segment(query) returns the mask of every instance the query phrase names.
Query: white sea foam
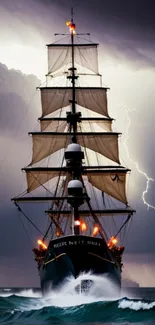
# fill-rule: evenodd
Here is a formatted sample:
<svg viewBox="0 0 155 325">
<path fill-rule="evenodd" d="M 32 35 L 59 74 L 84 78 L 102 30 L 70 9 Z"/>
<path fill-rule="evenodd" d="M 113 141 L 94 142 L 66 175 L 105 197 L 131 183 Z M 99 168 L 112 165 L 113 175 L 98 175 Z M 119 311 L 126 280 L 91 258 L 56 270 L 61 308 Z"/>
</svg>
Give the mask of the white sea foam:
<svg viewBox="0 0 155 325">
<path fill-rule="evenodd" d="M 13 295 L 14 293 L 17 296 L 31 298 L 40 298 L 42 297 L 41 293 L 37 292 L 36 292 L 32 289 L 24 289 L 20 291 L 13 292 L 12 289 L 3 289 L 3 292 L 0 292 L 0 297 L 9 297 Z"/>
<path fill-rule="evenodd" d="M 18 296 L 30 298 L 38 298 L 42 297 L 41 293 L 33 291 L 33 289 L 26 289 L 22 290 L 19 292 L 14 293 L 17 295 L 15 296 Z"/>
<path fill-rule="evenodd" d="M 153 308 L 154 306 L 155 308 L 155 301 L 153 302 L 148 303 L 141 301 L 137 301 L 127 300 L 123 299 L 123 300 L 119 302 L 118 307 L 123 309 L 127 309 L 128 308 L 132 310 L 138 311 L 139 310 L 148 310 Z"/>
<path fill-rule="evenodd" d="M 36 292 L 32 289 L 26 289 L 16 292 L 16 296 L 30 298 L 21 302 L 18 310 L 22 311 L 31 310 L 36 310 L 40 309 L 44 307 L 57 307 L 64 308 L 78 306 L 100 301 L 102 302 L 109 301 L 119 300 L 120 298 L 118 290 L 113 283 L 109 280 L 107 276 L 97 276 L 90 273 L 83 273 L 76 279 L 72 278 L 68 278 L 65 284 L 61 286 L 58 290 L 51 291 L 46 297 L 42 297 L 41 293 Z M 135 311 L 142 310 L 149 310 L 155 307 L 155 302 L 144 302 L 140 300 L 129 300 L 124 298 L 118 302 L 118 308 L 123 309 L 130 309 Z M 84 280 L 89 280 L 93 282 L 93 283 L 87 292 L 77 292 L 76 289 Z M 7 297 L 11 296 L 12 292 L 8 290 L 4 292 L 2 294 L 1 292 L 0 296 Z"/>
<path fill-rule="evenodd" d="M 12 295 L 11 291 L 12 290 L 8 288 L 4 288 L 4 290 L 3 288 L 1 292 L 0 290 L 0 297 L 8 297 Z"/>
<path fill-rule="evenodd" d="M 0 295 L 0 297 L 8 297 L 12 296 L 12 293 L 10 292 L 1 292 Z"/>
<path fill-rule="evenodd" d="M 6 289 L 2 289 L 6 292 L 8 292 L 12 290 L 9 288 L 4 288 Z"/>
<path fill-rule="evenodd" d="M 106 301 L 119 299 L 119 296 L 117 288 L 114 285 L 107 277 L 93 275 L 90 273 L 83 273 L 77 279 L 69 278 L 67 281 L 59 290 L 52 291 L 45 297 L 36 300 L 32 300 L 29 306 L 24 306 L 24 310 L 35 309 L 40 309 L 40 308 L 52 306 L 64 308 L 68 307 L 77 306 L 84 304 L 87 304 L 99 301 Z M 88 280 L 93 281 L 93 283 L 87 294 L 84 292 L 78 292 L 75 290 L 78 285 L 80 285 L 82 280 Z M 32 297 L 36 297 L 33 294 Z"/>
</svg>

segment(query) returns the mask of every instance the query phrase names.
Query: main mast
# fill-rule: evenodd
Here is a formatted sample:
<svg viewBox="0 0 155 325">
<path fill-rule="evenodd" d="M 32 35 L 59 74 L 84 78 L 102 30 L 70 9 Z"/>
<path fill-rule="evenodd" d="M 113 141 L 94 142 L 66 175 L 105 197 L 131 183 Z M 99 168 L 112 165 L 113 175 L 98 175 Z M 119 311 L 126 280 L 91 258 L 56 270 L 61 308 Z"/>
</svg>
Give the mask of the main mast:
<svg viewBox="0 0 155 325">
<path fill-rule="evenodd" d="M 72 53 L 72 66 L 71 70 L 72 74 L 72 113 L 74 114 L 76 113 L 75 100 L 75 78 L 76 80 L 75 74 L 75 70 L 76 70 L 74 66 L 74 39 L 75 29 L 75 25 L 73 19 L 73 7 L 71 10 L 71 37 Z M 74 126 L 74 134 L 76 131 L 76 127 L 77 121 Z"/>
<path fill-rule="evenodd" d="M 69 148 L 67 155 L 65 153 L 65 157 L 67 161 L 67 164 L 71 166 L 72 168 L 72 181 L 68 183 L 68 194 L 71 194 L 72 198 L 72 200 L 68 200 L 72 207 L 72 233 L 76 235 L 79 235 L 80 231 L 79 212 L 78 208 L 83 202 L 83 200 L 77 200 L 77 197 L 81 190 L 81 197 L 83 193 L 83 184 L 80 182 L 79 178 L 81 178 L 81 175 L 80 168 L 82 164 L 82 160 L 84 157 L 84 155 L 77 143 L 77 139 L 76 135 L 77 131 L 77 123 L 80 119 L 81 114 L 76 112 L 75 86 L 75 81 L 79 77 L 75 75 L 76 67 L 75 69 L 74 54 L 74 44 L 75 26 L 73 18 L 73 7 L 71 10 L 71 22 L 67 23 L 69 27 L 71 35 L 71 58 L 72 56 L 71 64 L 71 68 L 68 69 L 72 72 L 71 73 L 67 78 L 71 80 L 72 86 L 72 99 L 70 100 L 71 104 L 71 112 L 67 112 L 67 119 L 70 126 L 70 131 L 74 132 L 71 138 L 71 144 L 75 144 L 76 148 L 75 146 L 72 153 Z M 77 171 L 77 167 L 79 167 L 78 173 Z M 69 153 L 69 158 L 71 159 L 68 159 L 68 155 Z M 81 187 L 80 188 L 80 183 L 81 183 Z M 75 167 L 76 165 L 76 169 L 75 171 Z"/>
</svg>

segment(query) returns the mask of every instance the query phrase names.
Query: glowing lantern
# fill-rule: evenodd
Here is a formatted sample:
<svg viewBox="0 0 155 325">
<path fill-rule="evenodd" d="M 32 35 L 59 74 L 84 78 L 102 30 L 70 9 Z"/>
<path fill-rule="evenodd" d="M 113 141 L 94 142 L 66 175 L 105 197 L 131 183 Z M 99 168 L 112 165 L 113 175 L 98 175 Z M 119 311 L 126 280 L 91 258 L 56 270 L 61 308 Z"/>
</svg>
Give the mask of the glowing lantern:
<svg viewBox="0 0 155 325">
<path fill-rule="evenodd" d="M 74 34 L 75 34 L 75 30 L 76 26 L 75 24 L 69 21 L 66 21 L 66 25 L 68 26 L 71 33 Z"/>
<path fill-rule="evenodd" d="M 70 32 L 73 34 L 76 34 L 75 29 L 76 28 L 75 23 L 74 25 L 73 23 L 69 25 Z"/>
<path fill-rule="evenodd" d="M 113 237 L 111 237 L 110 242 L 109 240 L 108 247 L 110 247 L 116 245 L 118 242 L 117 238 Z"/>
<path fill-rule="evenodd" d="M 115 237 L 114 239 L 113 237 L 112 242 L 115 246 L 116 245 L 118 241 Z"/>
<path fill-rule="evenodd" d="M 47 249 L 47 246 L 45 244 L 45 242 L 44 244 L 42 240 L 38 240 L 37 242 L 42 248 Z"/>
<path fill-rule="evenodd" d="M 75 220 L 74 223 L 75 226 L 80 226 L 80 224 L 81 224 L 79 220 Z"/>
<path fill-rule="evenodd" d="M 82 222 L 81 225 L 81 231 L 86 231 L 87 230 L 87 226 L 85 222 Z"/>
<path fill-rule="evenodd" d="M 60 233 L 58 229 L 56 232 L 56 236 L 59 237 L 60 237 Z"/>
<path fill-rule="evenodd" d="M 73 23 L 69 23 L 71 24 L 69 26 L 71 31 L 74 31 L 76 27 L 77 26 Z"/>
<path fill-rule="evenodd" d="M 93 229 L 92 236 L 96 236 L 99 231 L 99 226 L 97 225 L 95 225 Z"/>
</svg>

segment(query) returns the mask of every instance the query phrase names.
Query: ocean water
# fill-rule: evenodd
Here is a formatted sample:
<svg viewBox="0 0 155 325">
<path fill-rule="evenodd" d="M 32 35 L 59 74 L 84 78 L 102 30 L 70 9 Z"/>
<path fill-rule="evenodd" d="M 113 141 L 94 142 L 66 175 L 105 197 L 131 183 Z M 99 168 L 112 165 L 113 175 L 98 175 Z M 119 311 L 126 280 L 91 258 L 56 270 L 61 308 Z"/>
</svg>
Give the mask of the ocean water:
<svg viewBox="0 0 155 325">
<path fill-rule="evenodd" d="M 88 275 L 82 275 L 77 279 L 68 279 L 68 282 L 58 290 L 50 293 L 47 297 L 42 297 L 40 290 L 31 288 L 0 288 L 0 324 L 29 325 L 40 325 L 44 324 L 55 325 L 61 324 L 65 325 L 68 324 L 73 325 L 77 324 L 94 325 L 112 325 L 116 324 L 125 325 L 132 324 L 147 325 L 145 324 L 155 325 L 155 288 L 129 288 L 123 289 L 120 296 L 113 284 L 109 282 L 107 278 L 97 276 L 89 275 L 90 279 L 94 283 L 88 292 L 78 292 L 74 289 L 80 285 L 82 279 L 88 278 Z"/>
</svg>

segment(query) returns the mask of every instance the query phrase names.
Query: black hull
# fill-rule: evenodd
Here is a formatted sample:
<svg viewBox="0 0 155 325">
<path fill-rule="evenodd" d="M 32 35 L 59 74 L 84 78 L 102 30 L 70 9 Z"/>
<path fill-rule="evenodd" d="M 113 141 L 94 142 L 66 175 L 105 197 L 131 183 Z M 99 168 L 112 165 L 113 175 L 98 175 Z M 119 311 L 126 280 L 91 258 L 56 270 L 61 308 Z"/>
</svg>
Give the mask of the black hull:
<svg viewBox="0 0 155 325">
<path fill-rule="evenodd" d="M 121 284 L 121 274 L 120 267 L 116 261 L 112 256 L 106 244 L 102 239 L 98 238 L 94 238 L 86 236 L 67 236 L 51 241 L 48 247 L 46 255 L 39 269 L 41 283 L 41 287 L 43 294 L 45 294 L 52 290 L 58 289 L 58 287 L 64 283 L 68 277 L 72 276 L 73 278 L 77 278 L 81 273 L 86 272 L 90 272 L 96 275 L 105 275 L 109 277 L 119 288 Z"/>
</svg>

